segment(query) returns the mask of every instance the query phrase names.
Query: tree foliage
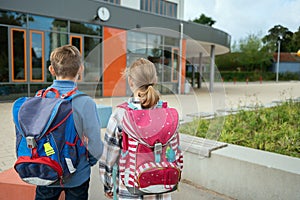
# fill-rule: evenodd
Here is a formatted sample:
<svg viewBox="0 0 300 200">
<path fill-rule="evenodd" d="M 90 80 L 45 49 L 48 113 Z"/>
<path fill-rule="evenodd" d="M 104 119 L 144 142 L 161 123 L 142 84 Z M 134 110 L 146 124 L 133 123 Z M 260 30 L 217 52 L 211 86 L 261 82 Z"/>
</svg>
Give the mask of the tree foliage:
<svg viewBox="0 0 300 200">
<path fill-rule="evenodd" d="M 262 71 L 266 71 L 268 67 L 272 65 L 272 57 L 274 53 L 278 51 L 278 41 L 280 40 L 281 45 L 280 52 L 289 52 L 293 53 L 297 52 L 300 48 L 300 26 L 295 33 L 290 31 L 285 27 L 281 25 L 276 25 L 268 30 L 268 34 L 262 37 L 258 35 L 253 34 L 249 34 L 246 38 L 239 40 L 239 42 L 234 41 L 231 48 L 231 53 L 226 54 L 222 55 L 216 57 L 216 63 L 220 71 L 225 71 L 232 70 L 251 71 L 256 70 Z"/>
<path fill-rule="evenodd" d="M 201 14 L 199 18 L 194 19 L 193 22 L 205 25 L 212 26 L 217 22 L 210 17 L 205 16 L 207 15 Z"/>
<path fill-rule="evenodd" d="M 285 27 L 281 25 L 275 25 L 274 27 L 268 30 L 268 32 L 269 34 L 265 36 L 264 37 L 262 40 L 267 47 L 272 51 L 277 51 L 278 47 L 278 42 L 280 39 L 281 45 L 280 52 L 288 52 L 292 51 L 292 45 L 293 33 L 290 31 Z"/>
<path fill-rule="evenodd" d="M 234 70 L 249 71 L 257 70 L 262 71 L 266 71 L 267 67 L 271 64 L 272 54 L 267 48 L 264 48 L 261 38 L 257 35 L 253 34 L 249 34 L 245 39 L 241 39 L 238 44 L 236 42 L 234 45 L 235 52 L 220 56 L 216 56 L 216 63 L 220 70 L 228 70 L 230 66 L 234 66 Z"/>
<path fill-rule="evenodd" d="M 264 71 L 265 71 L 265 67 L 271 64 L 272 55 L 273 54 L 267 50 L 269 49 L 263 48 L 262 40 L 258 36 L 253 34 L 250 34 L 246 39 L 242 39 L 239 44 L 239 48 L 242 54 L 241 55 L 239 59 L 241 65 L 245 67 L 247 71 L 251 71 L 259 69 L 259 70 Z"/>
<path fill-rule="evenodd" d="M 300 25 L 298 28 L 298 32 L 297 30 L 293 35 L 291 45 L 291 51 L 294 52 L 298 52 L 296 51 L 300 50 Z"/>
</svg>

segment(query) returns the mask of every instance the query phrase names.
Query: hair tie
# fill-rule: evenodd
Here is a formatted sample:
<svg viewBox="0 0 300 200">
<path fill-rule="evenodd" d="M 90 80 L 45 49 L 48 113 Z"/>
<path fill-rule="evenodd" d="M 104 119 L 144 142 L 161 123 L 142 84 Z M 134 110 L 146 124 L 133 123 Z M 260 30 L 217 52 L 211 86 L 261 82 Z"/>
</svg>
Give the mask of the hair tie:
<svg viewBox="0 0 300 200">
<path fill-rule="evenodd" d="M 149 83 L 151 84 L 146 84 L 139 87 L 141 88 L 145 87 L 148 88 L 150 86 L 154 86 L 154 83 Z"/>
</svg>

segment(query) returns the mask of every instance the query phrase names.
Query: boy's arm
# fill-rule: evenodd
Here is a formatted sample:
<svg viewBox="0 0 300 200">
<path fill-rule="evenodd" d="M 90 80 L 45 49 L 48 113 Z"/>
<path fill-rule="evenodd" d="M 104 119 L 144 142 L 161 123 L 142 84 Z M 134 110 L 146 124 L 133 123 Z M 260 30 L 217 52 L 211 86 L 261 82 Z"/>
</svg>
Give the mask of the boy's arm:
<svg viewBox="0 0 300 200">
<path fill-rule="evenodd" d="M 102 154 L 103 150 L 103 143 L 101 139 L 101 126 L 95 103 L 91 98 L 87 96 L 83 96 L 73 100 L 77 100 L 74 103 L 74 111 L 77 115 L 74 115 L 75 125 L 79 134 L 80 134 L 82 140 L 86 146 L 88 150 L 89 160 L 90 164 L 93 165 L 97 162 Z"/>
</svg>

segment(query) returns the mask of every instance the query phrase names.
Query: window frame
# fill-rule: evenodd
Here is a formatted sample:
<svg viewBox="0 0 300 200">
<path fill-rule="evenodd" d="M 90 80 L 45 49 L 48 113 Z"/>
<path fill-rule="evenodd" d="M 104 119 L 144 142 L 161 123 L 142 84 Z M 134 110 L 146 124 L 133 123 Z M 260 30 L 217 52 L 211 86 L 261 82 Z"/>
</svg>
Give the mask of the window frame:
<svg viewBox="0 0 300 200">
<path fill-rule="evenodd" d="M 44 31 L 30 30 L 30 82 L 44 82 L 45 78 L 45 57 L 44 54 L 45 56 L 44 42 L 45 44 Z M 32 46 L 32 33 L 41 34 L 42 38 L 41 45 L 42 43 L 42 67 L 41 65 L 42 69 L 41 69 L 42 71 L 42 79 L 33 79 L 32 77 L 33 73 L 32 64 L 32 50 L 31 52 Z"/>
<path fill-rule="evenodd" d="M 10 29 L 11 43 L 11 63 L 12 75 L 11 73 L 12 82 L 26 82 L 27 80 L 27 53 L 26 49 L 27 45 L 26 36 L 26 31 L 25 29 L 17 28 L 12 28 Z M 23 45 L 24 51 L 24 79 L 15 79 L 14 76 L 15 70 L 15 66 L 14 57 L 15 59 L 14 52 L 14 41 L 13 32 L 16 31 L 23 32 L 24 36 L 24 41 Z"/>
</svg>

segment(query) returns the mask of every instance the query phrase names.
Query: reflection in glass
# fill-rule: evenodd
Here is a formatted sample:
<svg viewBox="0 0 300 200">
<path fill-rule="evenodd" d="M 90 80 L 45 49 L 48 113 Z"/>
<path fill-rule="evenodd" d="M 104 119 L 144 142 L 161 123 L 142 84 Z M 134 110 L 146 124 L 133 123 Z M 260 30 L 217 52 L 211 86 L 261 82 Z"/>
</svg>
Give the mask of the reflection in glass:
<svg viewBox="0 0 300 200">
<path fill-rule="evenodd" d="M 172 55 L 172 81 L 178 81 L 178 76 L 179 66 L 179 62 L 178 55 L 179 57 L 178 50 L 179 49 L 171 49 L 173 50 Z"/>
<path fill-rule="evenodd" d="M 154 63 L 157 72 L 158 80 L 160 83 L 163 79 L 162 73 L 163 71 L 163 60 L 164 62 L 163 54 L 163 48 L 162 46 L 157 48 L 155 47 L 148 47 L 147 52 L 147 59 Z"/>
<path fill-rule="evenodd" d="M 100 81 L 101 67 L 101 49 L 102 49 L 100 44 L 101 44 L 101 38 L 84 37 L 84 53 L 85 51 L 84 58 L 84 62 L 85 60 L 84 67 L 85 65 L 84 74 L 84 81 L 87 82 L 98 82 Z"/>
<path fill-rule="evenodd" d="M 176 92 L 178 83 L 178 70 L 179 62 L 178 55 L 179 43 L 179 39 L 170 37 L 147 33 L 143 33 L 132 31 L 127 31 L 127 64 L 129 65 L 135 60 L 142 57 L 148 59 L 153 62 L 156 67 L 158 79 L 159 84 L 158 84 L 157 88 L 161 93 L 165 93 Z"/>
<path fill-rule="evenodd" d="M 110 2 L 111 3 L 120 5 L 120 0 L 105 0 L 103 1 Z"/>
<path fill-rule="evenodd" d="M 91 35 L 96 35 L 101 36 L 102 33 L 101 26 L 92 24 L 84 23 L 75 22 L 71 22 L 70 25 L 70 32 L 75 33 L 79 33 Z"/>
<path fill-rule="evenodd" d="M 171 82 L 172 65 L 172 52 L 170 47 L 165 47 L 164 51 L 164 55 L 163 72 L 163 80 L 161 81 L 166 82 Z"/>
<path fill-rule="evenodd" d="M 43 47 L 43 43 L 44 39 L 43 36 L 43 32 L 33 32 L 32 30 L 31 35 L 31 57 L 30 55 L 31 67 L 30 71 L 31 73 L 31 80 L 34 81 L 44 81 L 44 62 Z"/>
<path fill-rule="evenodd" d="M 166 35 L 165 40 L 165 45 L 179 46 L 179 39 L 176 38 L 168 37 Z"/>
<path fill-rule="evenodd" d="M 12 29 L 12 54 L 12 64 L 13 80 L 16 81 L 26 81 L 26 63 L 25 46 L 26 48 L 25 41 L 26 36 L 25 34 L 25 30 L 16 29 Z"/>
<path fill-rule="evenodd" d="M 127 47 L 127 52 L 129 53 L 142 54 L 146 54 L 146 49 L 147 51 L 146 44 L 147 43 L 142 43 L 128 42 Z"/>
<path fill-rule="evenodd" d="M 33 20 L 29 20 L 29 28 L 34 29 L 41 30 L 58 31 L 63 32 L 67 32 L 67 21 L 65 20 L 61 20 L 53 18 L 45 17 L 34 15 L 29 15 L 29 19 L 30 18 Z"/>
<path fill-rule="evenodd" d="M 147 36 L 147 40 L 148 44 L 152 44 L 152 43 L 156 45 L 157 45 L 157 46 L 162 44 L 162 36 L 158 35 L 148 34 Z"/>
<path fill-rule="evenodd" d="M 8 56 L 8 29 L 9 28 L 0 26 L 0 63 L 0 82 L 9 82 L 9 73 Z"/>
<path fill-rule="evenodd" d="M 26 14 L 22 13 L 6 11 L 0 11 L 0 24 L 4 24 L 13 25 L 17 26 L 26 27 Z M 30 21 L 30 18 L 29 19 Z"/>
<path fill-rule="evenodd" d="M 50 64 L 50 55 L 53 50 L 58 47 L 68 44 L 68 35 L 63 33 L 47 32 L 46 31 L 45 38 L 45 55 L 47 60 L 46 63 L 47 68 Z M 52 82 L 53 78 L 49 72 L 47 70 L 47 81 Z"/>
<path fill-rule="evenodd" d="M 128 31 L 127 33 L 128 41 L 134 42 L 145 43 L 147 42 L 146 38 L 146 34 L 144 33 L 136 32 L 132 31 Z"/>
<path fill-rule="evenodd" d="M 2 101 L 16 99 L 19 97 L 22 97 L 27 96 L 27 89 L 28 85 L 26 84 L 1 84 L 0 82 L 0 101 Z"/>
<path fill-rule="evenodd" d="M 71 36 L 70 38 L 71 42 L 70 42 L 73 46 L 77 47 L 77 48 L 80 52 L 82 55 L 82 37 L 80 36 Z"/>
</svg>

